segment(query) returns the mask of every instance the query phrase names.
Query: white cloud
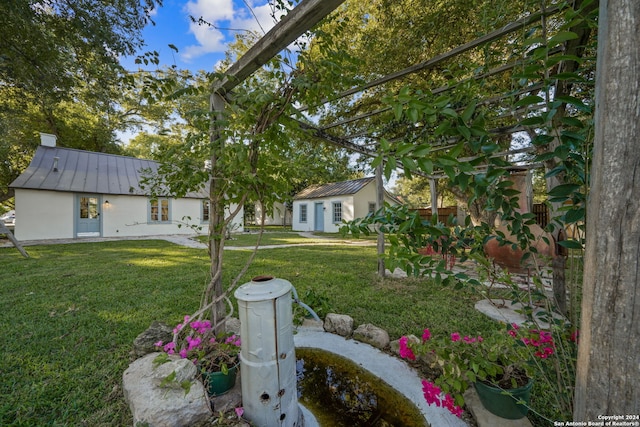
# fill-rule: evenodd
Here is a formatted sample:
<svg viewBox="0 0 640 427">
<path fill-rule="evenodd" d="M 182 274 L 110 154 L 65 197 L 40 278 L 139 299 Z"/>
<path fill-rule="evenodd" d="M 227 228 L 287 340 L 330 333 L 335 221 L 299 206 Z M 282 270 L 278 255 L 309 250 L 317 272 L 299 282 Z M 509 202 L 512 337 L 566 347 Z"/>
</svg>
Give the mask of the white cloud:
<svg viewBox="0 0 640 427">
<path fill-rule="evenodd" d="M 268 2 L 263 5 L 259 6 L 252 5 L 253 14 L 248 8 L 244 8 L 238 11 L 235 18 L 231 23 L 234 28 L 260 32 L 267 32 L 276 24 L 271 16 L 272 10 L 271 6 Z"/>
<path fill-rule="evenodd" d="M 233 40 L 233 32 L 223 31 L 225 28 L 256 31 L 262 32 L 261 27 L 266 32 L 275 25 L 271 16 L 271 7 L 268 2 L 257 6 L 250 1 L 246 2 L 251 5 L 253 13 L 242 3 L 237 3 L 244 6 L 234 8 L 234 0 L 195 0 L 187 2 L 184 8 L 184 13 L 198 20 L 201 18 L 215 27 L 204 24 L 200 25 L 196 22 L 190 22 L 189 32 L 193 34 L 196 40 L 196 44 L 188 46 L 182 50 L 182 58 L 187 62 L 204 55 L 211 53 L 220 53 L 226 51 L 227 43 Z M 260 24 L 256 22 L 256 17 Z"/>
</svg>

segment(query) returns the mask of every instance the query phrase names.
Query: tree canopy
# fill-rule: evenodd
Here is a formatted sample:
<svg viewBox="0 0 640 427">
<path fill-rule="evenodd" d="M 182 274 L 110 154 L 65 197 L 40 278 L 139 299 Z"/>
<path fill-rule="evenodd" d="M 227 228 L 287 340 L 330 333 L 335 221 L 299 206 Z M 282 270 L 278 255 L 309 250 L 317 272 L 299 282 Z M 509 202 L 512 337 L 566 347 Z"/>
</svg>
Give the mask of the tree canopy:
<svg viewBox="0 0 640 427">
<path fill-rule="evenodd" d="M 125 0 L 111 3 L 86 0 L 8 0 L 0 3 L 0 154 L 0 203 L 13 197 L 7 186 L 26 166 L 39 141 L 38 132 L 56 134 L 61 146 L 108 152 L 120 152 L 115 132 L 126 127 L 120 107 L 124 85 L 122 78 L 124 71 L 119 63 L 120 57 L 134 54 L 144 43 L 141 37 L 142 28 L 150 22 L 151 12 L 161 2 L 154 0 Z"/>
</svg>

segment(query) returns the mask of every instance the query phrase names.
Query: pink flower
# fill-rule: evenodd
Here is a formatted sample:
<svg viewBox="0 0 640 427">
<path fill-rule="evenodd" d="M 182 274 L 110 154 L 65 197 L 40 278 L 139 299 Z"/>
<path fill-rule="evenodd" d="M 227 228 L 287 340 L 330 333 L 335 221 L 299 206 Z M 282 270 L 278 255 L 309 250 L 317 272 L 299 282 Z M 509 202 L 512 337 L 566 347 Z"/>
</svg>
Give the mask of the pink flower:
<svg viewBox="0 0 640 427">
<path fill-rule="evenodd" d="M 161 340 L 155 343 L 154 344 L 155 347 L 162 347 L 163 345 L 163 341 Z"/>
<path fill-rule="evenodd" d="M 569 339 L 573 342 L 576 342 L 577 344 L 579 337 L 579 330 L 575 330 L 571 335 Z"/>
<path fill-rule="evenodd" d="M 431 338 L 431 334 L 429 329 L 427 328 L 423 330 L 422 341 L 426 341 L 430 339 Z"/>
<path fill-rule="evenodd" d="M 179 354 L 181 357 L 182 358 L 186 358 L 187 356 L 187 350 L 188 349 L 184 348 L 180 350 Z"/>
<path fill-rule="evenodd" d="M 226 338 L 225 343 L 226 344 L 231 344 L 235 346 L 240 347 L 241 346 L 241 342 L 240 337 L 238 337 L 234 334 Z"/>
<path fill-rule="evenodd" d="M 190 351 L 194 349 L 199 347 L 202 341 L 202 337 L 196 337 L 194 338 L 190 336 L 186 336 L 186 340 L 188 344 L 187 351 Z"/>
<path fill-rule="evenodd" d="M 456 405 L 453 398 L 450 394 L 446 394 L 443 399 L 441 389 L 434 384 L 426 380 L 422 380 L 423 391 L 423 395 L 426 401 L 429 405 L 434 404 L 439 407 L 444 407 L 448 409 L 451 413 L 459 417 L 461 416 L 463 411 L 462 408 Z"/>
<path fill-rule="evenodd" d="M 454 400 L 451 395 L 447 394 L 444 399 L 443 402 L 443 406 L 450 411 L 450 412 L 460 418 L 463 412 L 462 408 L 456 405 L 455 404 Z"/>
<path fill-rule="evenodd" d="M 238 417 L 238 418 L 242 418 L 244 411 L 243 407 L 236 407 L 235 410 L 235 412 Z"/>
<path fill-rule="evenodd" d="M 175 344 L 174 342 L 170 342 L 166 344 L 165 344 L 163 348 L 166 353 L 169 354 L 174 354 L 175 352 Z"/>
<path fill-rule="evenodd" d="M 512 323 L 511 326 L 513 329 L 517 330 L 519 329 L 519 325 L 515 323 Z"/>
<path fill-rule="evenodd" d="M 426 380 L 422 380 L 423 390 L 423 395 L 426 401 L 429 405 L 434 404 L 439 407 L 441 404 L 440 396 L 441 392 L 441 389 L 430 382 Z"/>
<path fill-rule="evenodd" d="M 451 341 L 456 342 L 460 340 L 461 338 L 460 334 L 457 332 L 455 332 L 451 334 Z"/>
<path fill-rule="evenodd" d="M 463 339 L 463 341 L 470 344 L 476 342 L 476 338 L 471 337 L 467 336 L 466 335 Z"/>
<path fill-rule="evenodd" d="M 515 338 L 517 335 L 516 331 L 514 330 L 510 330 L 509 329 L 508 334 Z"/>
<path fill-rule="evenodd" d="M 407 346 L 408 339 L 405 335 L 399 339 L 399 353 L 401 357 L 405 359 L 414 360 L 416 359 L 415 355 L 411 349 Z"/>
<path fill-rule="evenodd" d="M 195 321 L 190 324 L 192 328 L 193 329 L 198 333 L 202 335 L 206 334 L 211 328 L 211 322 L 207 320 L 203 320 L 205 321 Z"/>
</svg>

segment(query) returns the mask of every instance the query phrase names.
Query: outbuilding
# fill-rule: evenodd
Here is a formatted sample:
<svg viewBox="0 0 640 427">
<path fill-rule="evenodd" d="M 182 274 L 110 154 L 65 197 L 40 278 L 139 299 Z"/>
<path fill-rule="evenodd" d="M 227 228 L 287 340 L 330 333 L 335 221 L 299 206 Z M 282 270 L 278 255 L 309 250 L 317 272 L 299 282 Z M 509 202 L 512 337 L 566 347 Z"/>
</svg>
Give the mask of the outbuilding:
<svg viewBox="0 0 640 427">
<path fill-rule="evenodd" d="M 354 219 L 363 217 L 376 210 L 377 189 L 375 177 L 368 177 L 359 179 L 319 185 L 314 185 L 306 188 L 294 196 L 293 208 L 292 231 L 316 231 L 333 233 L 338 232 L 343 221 L 350 221 Z M 385 189 L 384 194 L 384 202 L 390 205 L 396 205 L 400 202 Z"/>
<path fill-rule="evenodd" d="M 203 187 L 201 191 L 191 192 L 181 198 L 166 196 L 153 197 L 142 183 L 143 177 L 158 171 L 158 162 L 124 156 L 58 147 L 54 135 L 42 134 L 42 141 L 27 169 L 10 185 L 15 191 L 16 226 L 14 234 L 18 240 L 52 239 L 95 237 L 142 236 L 208 233 L 209 204 L 207 187 Z M 241 211 L 232 224 L 233 231 L 243 231 L 243 212 Z"/>
</svg>

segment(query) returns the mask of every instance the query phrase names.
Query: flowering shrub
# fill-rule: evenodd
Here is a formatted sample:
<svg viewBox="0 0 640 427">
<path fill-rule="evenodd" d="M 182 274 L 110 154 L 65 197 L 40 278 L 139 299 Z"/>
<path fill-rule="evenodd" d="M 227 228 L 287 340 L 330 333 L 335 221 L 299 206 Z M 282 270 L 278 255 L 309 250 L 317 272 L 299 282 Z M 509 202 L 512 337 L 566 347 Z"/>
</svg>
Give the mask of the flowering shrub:
<svg viewBox="0 0 640 427">
<path fill-rule="evenodd" d="M 190 322 L 189 316 L 185 316 L 183 323 L 178 324 L 173 330 L 174 340 L 165 344 L 161 341 L 154 344 L 168 355 L 177 353 L 182 358 L 188 358 L 204 372 L 210 372 L 221 371 L 226 374 L 229 367 L 237 362 L 241 344 L 240 338 L 234 334 L 229 335 L 213 336 L 211 322 L 207 320 L 195 320 Z"/>
<path fill-rule="evenodd" d="M 446 408 L 455 415 L 461 416 L 464 403 L 463 394 L 469 386 L 475 382 L 480 381 L 506 390 L 523 386 L 538 373 L 546 374 L 556 353 L 556 343 L 551 332 L 537 329 L 524 329 L 513 323 L 502 330 L 483 336 L 462 336 L 458 331 L 444 337 L 433 337 L 429 329 L 425 329 L 421 339 L 402 336 L 399 341 L 400 356 L 408 360 L 427 363 L 432 367 L 438 368 L 441 374 L 433 382 L 426 379 L 422 381 L 424 397 L 427 403 Z M 572 335 L 573 340 L 578 336 Z"/>
</svg>

